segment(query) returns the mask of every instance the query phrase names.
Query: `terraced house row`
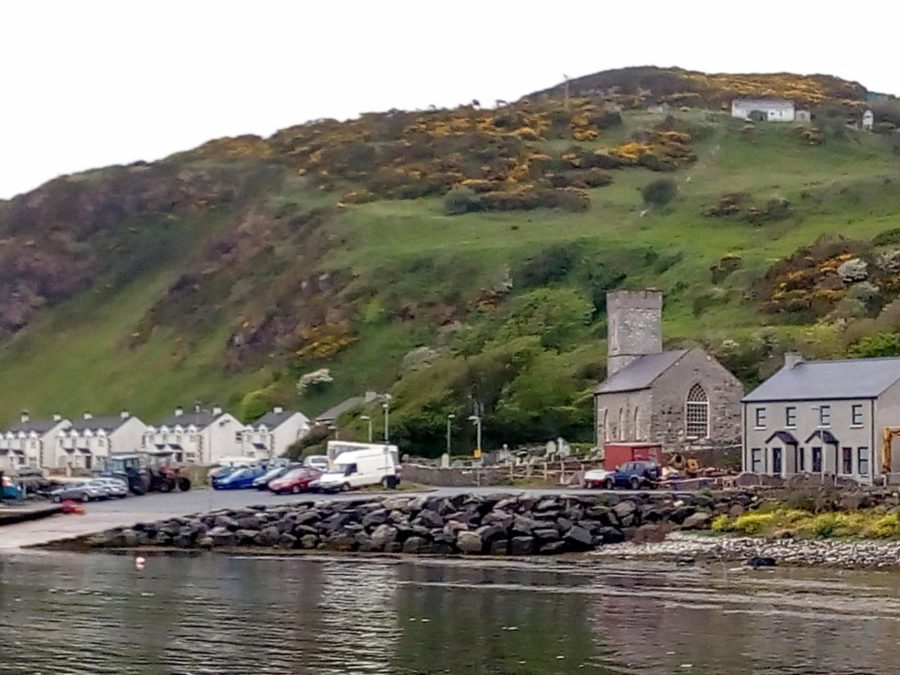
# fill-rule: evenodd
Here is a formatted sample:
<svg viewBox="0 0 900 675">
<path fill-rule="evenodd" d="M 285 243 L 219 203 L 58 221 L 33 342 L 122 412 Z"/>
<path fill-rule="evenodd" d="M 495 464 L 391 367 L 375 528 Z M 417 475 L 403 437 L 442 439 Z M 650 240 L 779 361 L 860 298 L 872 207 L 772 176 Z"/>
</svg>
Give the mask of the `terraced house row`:
<svg viewBox="0 0 900 675">
<path fill-rule="evenodd" d="M 69 419 L 57 414 L 48 419 L 33 419 L 24 411 L 19 421 L 0 431 L 0 470 L 12 470 L 24 466 L 48 469 L 84 468 L 88 469 L 101 467 L 109 455 L 135 452 L 170 453 L 176 462 L 207 465 L 215 463 L 225 457 L 241 456 L 264 459 L 282 455 L 291 444 L 303 437 L 310 429 L 309 421 L 305 414 L 276 407 L 252 424 L 246 425 L 229 413 L 216 406 L 208 410 L 196 406 L 190 411 L 178 408 L 170 415 L 156 424 L 149 425 L 127 411 L 111 416 L 96 416 L 86 412 L 81 418 Z"/>
</svg>

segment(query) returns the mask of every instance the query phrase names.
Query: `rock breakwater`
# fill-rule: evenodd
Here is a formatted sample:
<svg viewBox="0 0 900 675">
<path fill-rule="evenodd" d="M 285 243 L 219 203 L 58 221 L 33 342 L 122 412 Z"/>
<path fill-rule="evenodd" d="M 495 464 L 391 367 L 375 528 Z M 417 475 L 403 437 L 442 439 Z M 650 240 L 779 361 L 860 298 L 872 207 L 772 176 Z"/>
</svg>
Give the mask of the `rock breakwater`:
<svg viewBox="0 0 900 675">
<path fill-rule="evenodd" d="M 638 495 L 563 495 L 555 496 L 475 495 L 399 497 L 376 497 L 252 506 L 136 524 L 64 542 L 63 545 L 94 548 L 134 548 L 157 547 L 188 549 L 262 548 L 449 555 L 506 555 L 519 556 L 587 551 L 626 541 L 660 541 L 669 531 L 707 529 L 714 516 L 750 506 L 756 498 L 747 492 L 715 497 L 703 494 L 680 496 L 664 493 L 646 493 Z"/>
</svg>

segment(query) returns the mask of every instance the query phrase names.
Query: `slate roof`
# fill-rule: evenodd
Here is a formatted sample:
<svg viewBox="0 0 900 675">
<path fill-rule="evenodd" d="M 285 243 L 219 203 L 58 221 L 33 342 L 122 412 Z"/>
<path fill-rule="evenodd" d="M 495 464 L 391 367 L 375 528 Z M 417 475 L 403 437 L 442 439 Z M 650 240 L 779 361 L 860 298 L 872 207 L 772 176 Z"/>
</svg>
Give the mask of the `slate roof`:
<svg viewBox="0 0 900 675">
<path fill-rule="evenodd" d="M 172 427 L 179 425 L 185 428 L 192 425 L 199 429 L 203 429 L 220 417 L 222 413 L 215 415 L 209 411 L 186 411 L 179 415 L 173 414 L 167 417 L 156 426 L 163 426 Z"/>
<path fill-rule="evenodd" d="M 80 418 L 72 420 L 72 426 L 69 428 L 78 431 L 102 429 L 108 433 L 113 431 L 129 420 L 130 417 L 124 418 L 119 415 L 109 416 L 93 417 L 89 419 Z"/>
<path fill-rule="evenodd" d="M 900 357 L 821 361 L 802 361 L 792 367 L 784 367 L 743 398 L 743 402 L 756 402 L 806 400 L 830 400 L 875 398 L 900 379 Z"/>
<path fill-rule="evenodd" d="M 656 379 L 688 353 L 686 349 L 662 352 L 658 354 L 642 355 L 615 373 L 595 388 L 594 394 L 603 394 L 633 391 L 649 388 Z"/>
<path fill-rule="evenodd" d="M 3 429 L 3 433 L 10 432 L 17 433 L 22 432 L 26 433 L 35 432 L 41 436 L 46 433 L 62 421 L 55 421 L 51 420 L 30 420 L 26 422 L 17 422 Z"/>
<path fill-rule="evenodd" d="M 760 106 L 760 110 L 782 110 L 786 111 L 795 109 L 792 101 L 781 99 L 760 99 L 738 98 L 733 100 L 733 105 L 737 107 L 744 108 L 755 106 Z"/>
<path fill-rule="evenodd" d="M 279 413 L 270 411 L 254 422 L 252 426 L 258 427 L 264 425 L 268 429 L 275 429 L 294 415 L 299 413 L 295 411 L 283 411 Z"/>
<path fill-rule="evenodd" d="M 352 397 L 321 413 L 316 419 L 317 422 L 326 422 L 335 420 L 341 415 L 362 405 L 366 400 L 362 397 Z"/>
</svg>

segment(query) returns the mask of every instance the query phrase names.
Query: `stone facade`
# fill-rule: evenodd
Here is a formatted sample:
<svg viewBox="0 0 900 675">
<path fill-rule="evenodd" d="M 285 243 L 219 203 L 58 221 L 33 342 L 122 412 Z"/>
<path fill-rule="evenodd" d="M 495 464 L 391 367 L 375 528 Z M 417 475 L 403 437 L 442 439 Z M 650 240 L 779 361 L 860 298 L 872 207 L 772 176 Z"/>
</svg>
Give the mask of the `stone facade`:
<svg viewBox="0 0 900 675">
<path fill-rule="evenodd" d="M 711 356 L 700 349 L 663 351 L 661 321 L 662 295 L 657 291 L 626 292 L 609 293 L 607 300 L 609 341 L 608 379 L 595 390 L 596 442 L 599 447 L 611 441 L 661 444 L 665 450 L 682 452 L 693 449 L 739 446 L 741 437 L 741 399 L 744 391 L 742 383 Z"/>
</svg>

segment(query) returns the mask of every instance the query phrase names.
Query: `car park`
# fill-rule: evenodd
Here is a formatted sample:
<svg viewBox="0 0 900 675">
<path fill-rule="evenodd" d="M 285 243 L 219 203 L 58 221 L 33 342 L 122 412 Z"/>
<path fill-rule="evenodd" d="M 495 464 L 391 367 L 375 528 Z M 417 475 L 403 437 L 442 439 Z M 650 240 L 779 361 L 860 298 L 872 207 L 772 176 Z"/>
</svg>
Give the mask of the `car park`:
<svg viewBox="0 0 900 675">
<path fill-rule="evenodd" d="M 299 465 L 280 465 L 269 468 L 265 473 L 254 480 L 253 487 L 262 490 L 267 489 L 268 485 L 271 481 L 284 475 L 294 468 L 300 468 Z"/>
<path fill-rule="evenodd" d="M 268 483 L 268 489 L 275 494 L 282 494 L 291 493 L 295 494 L 312 489 L 323 473 L 314 468 L 306 467 L 295 467 L 286 472 L 283 476 L 278 477 Z"/>
<path fill-rule="evenodd" d="M 89 483 L 97 486 L 103 490 L 108 498 L 124 498 L 128 496 L 129 492 L 128 486 L 124 481 L 114 478 L 103 477 L 92 479 Z"/>
<path fill-rule="evenodd" d="M 323 472 L 328 470 L 328 457 L 325 455 L 310 455 L 303 459 L 303 467 L 313 468 Z"/>
<path fill-rule="evenodd" d="M 52 500 L 56 503 L 67 500 L 72 500 L 86 502 L 107 498 L 107 494 L 106 490 L 97 485 L 93 485 L 88 481 L 78 481 L 52 491 L 50 494 Z"/>
<path fill-rule="evenodd" d="M 265 473 L 265 468 L 259 465 L 253 465 L 239 468 L 223 477 L 217 476 L 212 480 L 212 487 L 217 490 L 230 489 L 243 489 L 252 488 L 255 480 Z"/>
</svg>

